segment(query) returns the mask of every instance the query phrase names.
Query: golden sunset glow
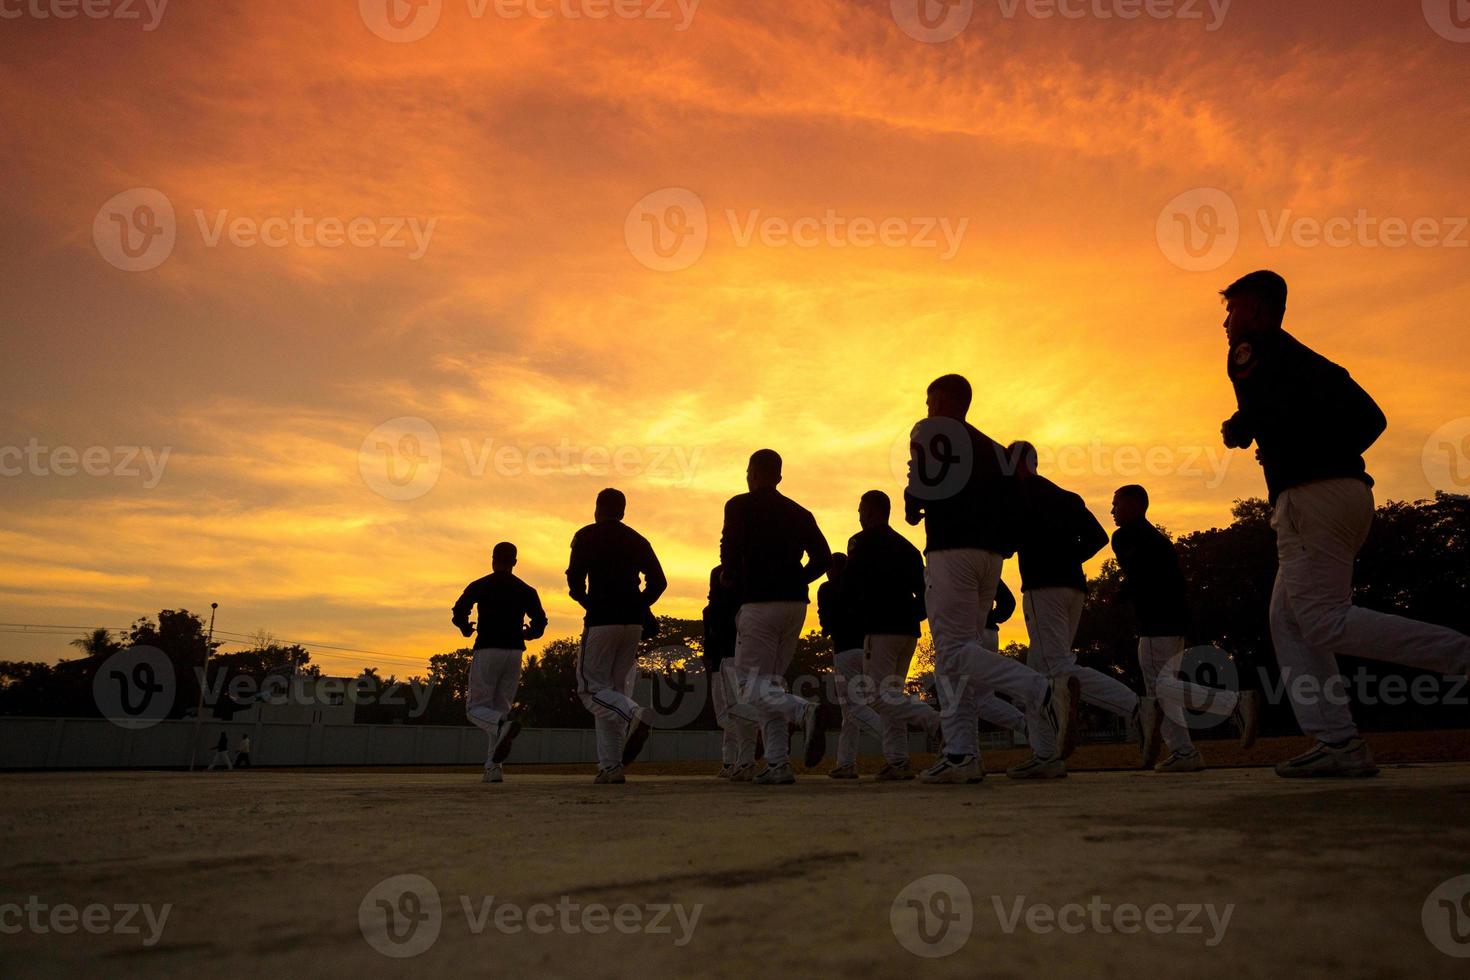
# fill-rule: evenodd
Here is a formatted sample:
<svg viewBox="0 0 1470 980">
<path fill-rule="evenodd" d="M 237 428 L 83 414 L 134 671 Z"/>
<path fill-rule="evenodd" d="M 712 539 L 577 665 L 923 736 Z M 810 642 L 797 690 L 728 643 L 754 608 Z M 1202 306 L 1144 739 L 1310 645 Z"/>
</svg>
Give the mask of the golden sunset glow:
<svg viewBox="0 0 1470 980">
<path fill-rule="evenodd" d="M 347 1 L 172 2 L 151 31 L 135 20 L 0 19 L 5 280 L 0 458 L 0 622 L 120 626 L 163 608 L 219 606 L 220 627 L 382 652 L 315 654 L 330 673 L 374 664 L 403 676 L 461 642 L 448 610 L 500 539 L 520 545 L 520 575 L 541 591 L 556 638 L 580 628 L 563 576 L 569 542 L 604 485 L 628 492 L 628 522 L 654 542 L 672 583 L 658 612 L 695 618 L 715 559 L 723 501 L 741 490 L 748 453 L 767 445 L 786 457 L 785 492 L 812 509 L 835 548 L 856 531 L 856 500 L 870 487 L 900 495 L 905 440 L 933 376 L 957 370 L 976 383 L 972 421 L 998 440 L 1032 439 L 1104 523 L 1115 486 L 1147 483 L 1159 522 L 1176 534 L 1228 522 L 1232 500 L 1265 493 L 1255 459 L 1220 445 L 1219 423 L 1233 411 L 1217 290 L 1246 271 L 1274 267 L 1292 284 L 1287 329 L 1351 370 L 1389 414 L 1390 430 L 1368 458 L 1381 500 L 1429 497 L 1437 487 L 1423 460 L 1432 435 L 1467 417 L 1469 46 L 1438 32 L 1416 0 L 1242 0 L 1198 18 L 1032 17 L 1024 4 L 977 2 L 966 28 L 942 44 L 914 40 L 888 2 L 717 0 L 656 5 L 670 17 L 566 16 L 599 4 L 542 3 L 552 17 L 502 16 L 495 5 L 443 0 L 436 25 L 418 41 L 388 40 L 371 30 L 372 4 Z M 174 212 L 174 248 L 155 269 L 126 272 L 98 241 L 108 201 L 138 187 L 161 193 Z M 1168 238 L 1174 200 L 1196 245 L 1230 216 L 1196 207 L 1199 188 L 1222 191 L 1237 211 L 1237 244 L 1212 269 Z M 91 475 L 40 449 L 80 452 L 140 448 L 128 473 Z M 67 656 L 64 640 L 7 635 L 2 660 Z M 659 271 L 667 251 L 692 229 L 708 238 L 687 267 Z M 430 429 L 378 428 L 393 419 L 421 419 Z"/>
</svg>

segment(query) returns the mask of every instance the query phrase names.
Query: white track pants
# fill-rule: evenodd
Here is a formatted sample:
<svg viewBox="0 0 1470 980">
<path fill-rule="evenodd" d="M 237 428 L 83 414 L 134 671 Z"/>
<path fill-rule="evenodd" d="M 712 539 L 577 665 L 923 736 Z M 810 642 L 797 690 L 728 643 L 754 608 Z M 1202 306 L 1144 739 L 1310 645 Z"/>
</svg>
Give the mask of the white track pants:
<svg viewBox="0 0 1470 980">
<path fill-rule="evenodd" d="M 731 766 L 753 764 L 755 757 L 755 725 L 731 714 L 731 709 L 735 702 L 724 666 L 731 662 L 727 659 L 718 671 L 708 678 L 717 721 L 722 730 L 721 755 L 723 764 Z"/>
<path fill-rule="evenodd" d="M 930 552 L 926 560 L 927 607 L 936 650 L 935 683 L 941 706 L 941 722 L 947 754 L 970 755 L 978 751 L 978 692 L 1003 690 L 1037 712 L 1038 723 L 1030 725 L 1033 741 L 1042 727 L 1039 712 L 1049 690 L 1046 679 L 1026 666 L 985 648 L 981 636 L 995 597 L 1003 563 L 1001 555 L 977 549 L 957 549 Z"/>
<path fill-rule="evenodd" d="M 1138 705 L 1138 695 L 1121 682 L 1092 668 L 1077 665 L 1073 644 L 1085 601 L 1085 593 L 1072 588 L 1046 588 L 1026 592 L 1022 598 L 1030 640 L 1028 664 L 1051 680 L 1073 674 L 1080 682 L 1083 700 L 1125 718 L 1131 717 Z"/>
<path fill-rule="evenodd" d="M 725 662 L 725 672 L 738 702 L 731 708 L 730 715 L 747 719 L 758 718 L 764 738 L 766 761 L 773 766 L 789 762 L 790 736 L 788 725 L 801 724 L 812 703 L 789 693 L 783 675 L 793 659 L 808 607 L 802 602 L 743 603 L 737 616 L 737 636 L 735 656 Z"/>
<path fill-rule="evenodd" d="M 489 747 L 492 752 L 502 723 L 510 713 L 522 671 L 522 650 L 485 648 L 475 650 L 469 672 L 466 713 L 468 720 L 485 731 L 489 738 Z"/>
<path fill-rule="evenodd" d="M 1340 479 L 1312 483 L 1290 489 L 1279 496 L 1271 523 L 1277 534 L 1278 572 L 1270 610 L 1271 632 L 1282 675 L 1302 731 L 1323 741 L 1336 742 L 1357 735 L 1335 660 L 1340 654 L 1373 659 L 1454 675 L 1470 672 L 1470 637 L 1450 629 L 1351 605 L 1354 559 L 1369 535 L 1375 505 L 1371 489 L 1359 479 Z"/>
<path fill-rule="evenodd" d="M 977 713 L 980 720 L 1025 736 L 1029 735 L 1025 713 L 992 692 L 983 692 L 977 699 Z M 999 630 L 986 628 L 982 632 L 982 644 L 988 650 L 995 653 L 1000 653 Z"/>
<path fill-rule="evenodd" d="M 841 710 L 841 721 L 836 760 L 838 766 L 853 765 L 857 763 L 861 731 L 866 729 L 875 736 L 882 737 L 885 729 L 883 721 L 872 706 L 876 690 L 867 680 L 864 673 L 864 649 L 854 648 L 834 654 L 834 675 L 836 700 Z"/>
<path fill-rule="evenodd" d="M 865 637 L 864 660 L 864 673 L 875 694 L 874 705 L 882 721 L 883 752 L 886 762 L 893 765 L 906 765 L 908 761 L 907 732 L 910 725 L 919 727 L 932 736 L 939 728 L 939 714 L 920 698 L 908 695 L 904 689 L 917 641 L 915 637 L 902 635 L 876 634 Z"/>
<path fill-rule="evenodd" d="M 584 704 L 594 715 L 599 768 L 606 769 L 620 766 L 624 741 L 629 727 L 640 709 L 630 696 L 635 676 L 638 643 L 642 635 L 642 626 L 634 624 L 595 626 L 584 631 L 577 673 L 578 693 Z"/>
</svg>

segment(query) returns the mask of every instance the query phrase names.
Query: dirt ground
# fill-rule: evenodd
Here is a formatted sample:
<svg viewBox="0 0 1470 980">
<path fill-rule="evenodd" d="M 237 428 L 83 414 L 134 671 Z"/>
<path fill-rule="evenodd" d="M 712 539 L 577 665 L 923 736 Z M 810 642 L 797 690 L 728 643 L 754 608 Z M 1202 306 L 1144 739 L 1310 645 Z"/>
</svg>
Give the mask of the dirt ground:
<svg viewBox="0 0 1470 980">
<path fill-rule="evenodd" d="M 1470 764 L 1386 764 L 1376 781 L 1292 782 L 1255 767 L 1171 777 L 1133 771 L 1079 771 L 1059 783 L 1023 784 L 993 776 L 974 788 L 842 783 L 811 775 L 792 787 L 729 786 L 702 774 L 631 773 L 627 786 L 591 786 L 588 775 L 511 770 L 502 786 L 482 786 L 472 770 L 257 771 L 241 773 L 0 774 L 0 976 L 580 976 L 653 978 L 709 976 L 1016 977 L 1465 977 L 1467 964 L 1432 944 L 1469 956 L 1469 904 L 1448 919 L 1464 885 L 1440 886 L 1470 872 Z M 1077 761 L 1105 766 L 1120 748 L 1087 747 Z M 1377 737 L 1380 760 L 1393 763 L 1394 738 Z M 1259 749 L 1273 759 L 1298 743 Z"/>
</svg>

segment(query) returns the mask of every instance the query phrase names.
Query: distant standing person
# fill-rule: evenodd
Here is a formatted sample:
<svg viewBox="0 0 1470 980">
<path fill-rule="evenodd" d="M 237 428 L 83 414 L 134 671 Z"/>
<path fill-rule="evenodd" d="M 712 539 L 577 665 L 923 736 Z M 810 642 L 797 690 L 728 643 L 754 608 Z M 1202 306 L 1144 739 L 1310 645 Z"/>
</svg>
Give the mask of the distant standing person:
<svg viewBox="0 0 1470 980">
<path fill-rule="evenodd" d="M 1336 657 L 1344 655 L 1381 660 L 1452 675 L 1470 673 L 1470 637 L 1450 629 L 1353 606 L 1352 581 L 1355 558 L 1369 535 L 1374 515 L 1373 483 L 1362 457 L 1386 429 L 1387 419 L 1374 401 L 1344 369 L 1304 345 L 1283 329 L 1288 293 L 1287 282 L 1274 272 L 1259 270 L 1222 290 L 1227 312 L 1225 327 L 1230 349 L 1227 365 L 1239 410 L 1221 426 L 1226 447 L 1246 449 L 1255 443 L 1274 510 L 1272 524 L 1277 536 L 1278 570 L 1270 611 L 1272 640 L 1299 725 L 1317 743 L 1311 750 L 1276 766 L 1280 776 L 1373 776 L 1378 771 L 1343 699 L 1322 695 L 1324 690 L 1341 684 Z M 1313 694 L 1302 698 L 1300 678 L 1308 679 Z"/>
<path fill-rule="evenodd" d="M 214 748 L 214 754 L 211 761 L 205 771 L 213 771 L 217 765 L 223 764 L 227 769 L 234 770 L 229 753 L 229 742 L 227 733 L 222 730 Z"/>
<path fill-rule="evenodd" d="M 623 522 L 627 500 L 621 491 L 609 488 L 600 492 L 596 499 L 593 523 L 580 529 L 573 538 L 567 577 L 571 597 L 586 609 L 581 651 L 578 663 L 578 694 L 594 716 L 598 761 L 597 783 L 624 783 L 624 768 L 638 758 L 651 730 L 641 707 L 631 697 L 640 641 L 654 604 L 667 588 L 667 580 L 649 541 Z"/>
<path fill-rule="evenodd" d="M 959 375 L 947 375 L 933 381 L 927 391 L 928 418 L 914 426 L 905 503 L 906 520 L 913 526 L 923 520 L 926 530 L 927 609 L 935 642 L 935 675 L 945 744 L 943 757 L 920 778 L 931 783 L 975 783 L 985 778 L 979 757 L 977 699 L 978 690 L 1004 691 L 1026 705 L 1033 748 L 1049 749 L 1060 758 L 1071 752 L 1079 691 L 1077 679 L 1069 674 L 1050 684 L 1041 674 L 984 647 L 980 632 L 994 600 L 1004 561 L 1014 553 L 1017 543 L 1018 502 L 1015 481 L 1004 467 L 1004 448 L 965 420 L 973 397 L 970 382 Z"/>
<path fill-rule="evenodd" d="M 847 546 L 848 564 L 843 576 L 843 596 L 862 638 L 863 670 L 869 687 L 876 693 L 873 705 L 881 719 L 884 766 L 875 777 L 881 781 L 902 781 L 915 779 L 908 751 L 908 730 L 911 725 L 921 728 L 928 737 L 939 733 L 940 715 L 920 698 L 908 695 L 904 690 L 922 623 L 926 617 L 924 567 L 921 552 L 890 525 L 891 501 L 887 494 L 875 489 L 863 494 L 858 505 L 861 530 L 850 538 Z"/>
<path fill-rule="evenodd" d="M 1138 656 L 1147 694 L 1141 714 L 1145 733 L 1140 765 L 1162 772 L 1195 772 L 1204 768 L 1202 757 L 1193 744 L 1185 713 L 1187 707 L 1236 718 L 1244 748 L 1254 744 L 1259 713 L 1258 697 L 1254 691 L 1235 692 L 1205 688 L 1181 680 L 1178 675 L 1191 621 L 1187 587 L 1173 542 L 1148 520 L 1149 496 L 1144 486 L 1130 485 L 1116 490 L 1111 511 L 1117 528 L 1112 537 L 1112 545 L 1124 583 L 1119 598 L 1132 603 L 1137 623 Z M 1171 754 L 1158 763 L 1160 733 Z"/>
<path fill-rule="evenodd" d="M 522 726 L 510 716 L 521 674 L 525 642 L 543 637 L 548 621 L 536 590 L 512 573 L 519 559 L 516 545 L 503 541 L 492 548 L 492 573 L 469 584 L 452 608 L 452 621 L 465 637 L 475 636 L 474 653 L 469 673 L 466 714 L 469 721 L 486 732 L 489 742 L 483 782 L 498 783 L 503 782 L 503 765 Z M 470 622 L 470 614 L 477 609 L 478 627 Z"/>
<path fill-rule="evenodd" d="M 747 490 L 726 503 L 721 540 L 722 581 L 739 591 L 742 603 L 737 618 L 737 641 L 734 659 L 725 669 L 740 702 L 734 710 L 753 710 L 762 720 L 767 767 L 753 781 L 765 785 L 795 783 L 789 760 L 791 724 L 801 727 L 805 740 L 804 764 L 810 769 L 820 763 L 826 751 L 826 738 L 817 704 L 791 694 L 785 687 L 784 674 L 793 659 L 809 603 L 808 586 L 823 575 L 831 564 L 831 551 L 812 514 L 777 490 L 782 478 L 782 459 L 774 450 L 762 449 L 751 455 L 747 470 Z"/>
<path fill-rule="evenodd" d="M 1109 543 L 1109 536 L 1078 495 L 1063 489 L 1037 473 L 1037 452 L 1031 444 L 1019 441 L 1007 449 L 1022 493 L 1022 539 L 1018 550 L 1022 587 L 1022 604 L 1030 640 L 1027 663 L 1048 678 L 1074 677 L 1079 682 L 1082 699 L 1131 722 L 1141 734 L 1143 730 L 1139 696 L 1121 682 L 1090 667 L 1079 666 L 1073 647 L 1088 591 L 1083 565 Z M 1014 778 L 1052 778 L 1066 772 L 1060 756 L 1037 754 L 1007 771 Z"/>
<path fill-rule="evenodd" d="M 237 753 L 234 764 L 236 768 L 251 768 L 251 736 L 247 734 L 241 736 L 237 744 Z"/>
<path fill-rule="evenodd" d="M 755 724 L 730 714 L 734 698 L 724 673 L 724 665 L 733 658 L 736 642 L 736 619 L 740 604 L 736 590 L 722 583 L 719 565 L 710 572 L 708 600 L 702 614 L 704 630 L 702 656 L 717 722 L 722 730 L 721 754 L 722 765 L 717 778 L 748 781 L 754 776 L 755 744 Z"/>
<path fill-rule="evenodd" d="M 883 729 L 882 721 L 869 703 L 864 676 L 864 634 L 844 597 L 844 574 L 847 564 L 847 554 L 835 552 L 827 579 L 818 589 L 817 599 L 819 622 L 822 633 L 832 644 L 835 696 L 841 712 L 841 724 L 838 742 L 836 766 L 828 775 L 833 779 L 859 779 L 857 764 L 862 729 L 867 728 L 875 737 L 881 737 Z"/>
</svg>

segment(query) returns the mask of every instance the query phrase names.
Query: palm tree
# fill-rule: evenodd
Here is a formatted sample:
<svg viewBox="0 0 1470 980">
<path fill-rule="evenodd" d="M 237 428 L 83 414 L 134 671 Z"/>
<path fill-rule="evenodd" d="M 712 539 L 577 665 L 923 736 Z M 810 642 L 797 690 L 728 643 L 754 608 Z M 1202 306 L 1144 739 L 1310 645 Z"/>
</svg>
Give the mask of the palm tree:
<svg viewBox="0 0 1470 980">
<path fill-rule="evenodd" d="M 122 644 L 114 640 L 109 630 L 100 628 L 84 636 L 70 641 L 71 645 L 81 650 L 89 657 L 105 656 L 121 649 Z"/>
</svg>

